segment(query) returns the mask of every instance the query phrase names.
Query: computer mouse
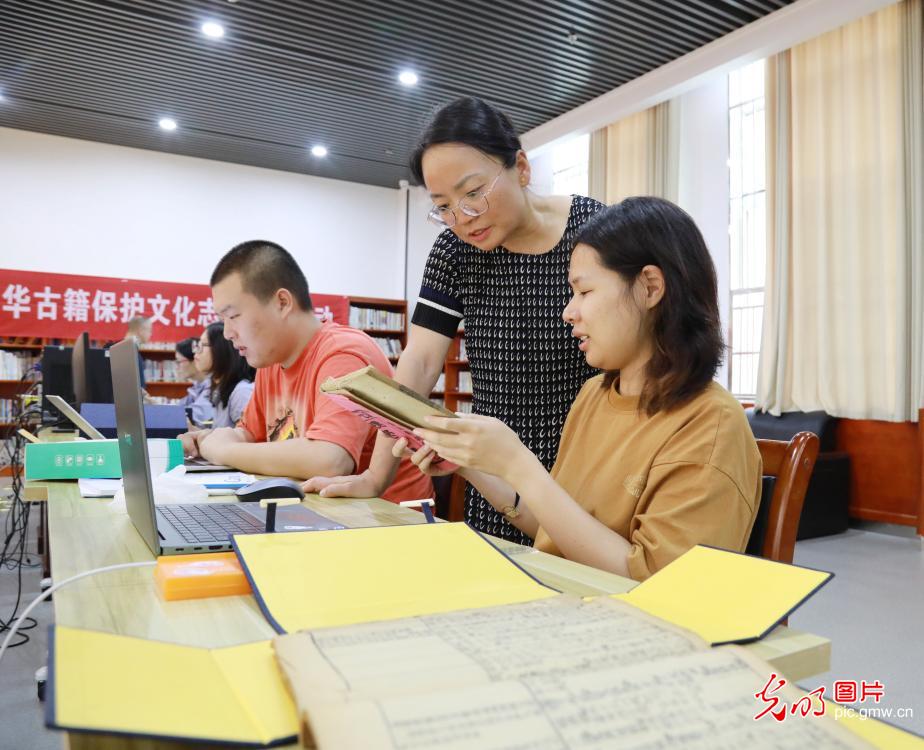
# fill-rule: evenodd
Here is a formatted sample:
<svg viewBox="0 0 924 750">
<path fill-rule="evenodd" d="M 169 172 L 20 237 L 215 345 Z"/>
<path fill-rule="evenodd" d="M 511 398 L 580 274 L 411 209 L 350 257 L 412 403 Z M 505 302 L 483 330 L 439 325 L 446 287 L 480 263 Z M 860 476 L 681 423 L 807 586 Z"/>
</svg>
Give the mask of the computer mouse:
<svg viewBox="0 0 924 750">
<path fill-rule="evenodd" d="M 250 502 L 259 501 L 266 498 L 289 498 L 294 497 L 303 498 L 304 494 L 299 483 L 285 478 L 271 478 L 258 481 L 237 489 L 235 493 L 241 502 Z"/>
</svg>

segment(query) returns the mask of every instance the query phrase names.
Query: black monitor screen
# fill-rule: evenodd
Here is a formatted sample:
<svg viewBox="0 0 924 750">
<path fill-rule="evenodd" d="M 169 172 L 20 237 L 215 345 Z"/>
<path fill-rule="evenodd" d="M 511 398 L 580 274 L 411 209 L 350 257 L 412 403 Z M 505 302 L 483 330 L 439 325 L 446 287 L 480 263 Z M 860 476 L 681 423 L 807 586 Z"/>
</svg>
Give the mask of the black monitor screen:
<svg viewBox="0 0 924 750">
<path fill-rule="evenodd" d="M 87 398 L 89 403 L 113 403 L 113 389 L 111 375 L 111 366 L 108 349 L 95 348 L 87 350 L 87 356 L 86 360 L 88 389 Z"/>
<path fill-rule="evenodd" d="M 72 363 L 74 398 L 77 406 L 86 403 L 113 403 L 111 376 L 111 368 L 107 350 L 90 348 L 88 333 L 83 332 L 75 343 L 72 358 Z"/>
<path fill-rule="evenodd" d="M 52 419 L 57 419 L 59 415 L 58 411 L 44 398 L 49 395 L 58 395 L 70 403 L 74 403 L 74 397 L 72 377 L 72 348 L 60 346 L 47 346 L 43 348 L 41 365 L 42 377 L 43 405 L 43 413 L 50 415 Z"/>
<path fill-rule="evenodd" d="M 87 367 L 87 355 L 89 348 L 89 338 L 87 333 L 83 332 L 76 340 L 72 352 L 72 371 L 74 400 L 78 406 L 88 401 L 88 387 L 89 381 Z"/>
</svg>

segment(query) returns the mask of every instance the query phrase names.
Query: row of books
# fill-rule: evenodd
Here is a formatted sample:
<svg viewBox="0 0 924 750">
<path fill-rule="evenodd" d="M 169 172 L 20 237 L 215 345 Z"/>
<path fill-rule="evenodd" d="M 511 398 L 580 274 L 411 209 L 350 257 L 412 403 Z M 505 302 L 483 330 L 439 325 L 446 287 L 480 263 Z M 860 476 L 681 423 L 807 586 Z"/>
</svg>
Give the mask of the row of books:
<svg viewBox="0 0 924 750">
<path fill-rule="evenodd" d="M 177 370 L 178 363 L 174 360 L 144 360 L 144 372 L 145 380 L 149 382 L 176 382 L 181 380 Z"/>
<path fill-rule="evenodd" d="M 458 374 L 458 386 L 457 390 L 461 393 L 472 393 L 472 377 L 470 371 L 460 371 Z"/>
<path fill-rule="evenodd" d="M 149 394 L 147 403 L 158 405 L 172 405 L 181 403 L 182 399 L 176 399 L 163 396 L 150 396 Z"/>
<path fill-rule="evenodd" d="M 23 378 L 23 376 L 33 369 L 38 360 L 38 356 L 24 352 L 13 352 L 0 350 L 0 380 L 18 380 Z"/>
<path fill-rule="evenodd" d="M 16 412 L 18 409 L 18 405 L 14 399 L 3 398 L 5 399 L 0 399 L 0 422 L 7 423 L 12 422 L 15 418 Z"/>
<path fill-rule="evenodd" d="M 372 308 L 358 307 L 350 307 L 350 327 L 373 330 L 387 330 L 391 331 L 404 330 L 405 326 L 405 314 Z"/>
<path fill-rule="evenodd" d="M 394 338 L 375 338 L 374 340 L 378 346 L 387 357 L 395 358 L 400 357 L 403 349 L 400 339 Z"/>
</svg>

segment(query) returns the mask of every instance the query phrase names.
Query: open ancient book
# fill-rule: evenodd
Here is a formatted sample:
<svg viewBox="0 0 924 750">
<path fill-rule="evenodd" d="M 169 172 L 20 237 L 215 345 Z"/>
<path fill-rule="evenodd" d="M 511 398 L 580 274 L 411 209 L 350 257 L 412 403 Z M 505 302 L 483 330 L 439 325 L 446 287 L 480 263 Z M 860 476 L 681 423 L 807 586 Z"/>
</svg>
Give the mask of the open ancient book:
<svg viewBox="0 0 924 750">
<path fill-rule="evenodd" d="M 428 416 L 456 417 L 453 413 L 432 403 L 427 399 L 383 374 L 371 365 L 337 378 L 328 378 L 319 389 L 343 408 L 349 410 L 393 439 L 407 439 L 410 448 L 416 450 L 423 442 L 411 432 L 418 427 L 436 430 L 424 420 Z"/>
<path fill-rule="evenodd" d="M 586 601 L 564 595 L 530 602 L 293 633 L 273 640 L 276 657 L 297 706 L 302 742 L 306 747 L 379 749 L 392 748 L 478 748 L 484 750 L 515 748 L 780 748 L 857 748 L 870 746 L 826 715 L 813 716 L 820 707 L 789 682 L 773 695 L 789 705 L 808 700 L 813 711 L 778 722 L 770 716 L 754 720 L 765 706 L 756 698 L 774 670 L 737 645 L 712 648 L 695 635 L 608 596 Z"/>
</svg>

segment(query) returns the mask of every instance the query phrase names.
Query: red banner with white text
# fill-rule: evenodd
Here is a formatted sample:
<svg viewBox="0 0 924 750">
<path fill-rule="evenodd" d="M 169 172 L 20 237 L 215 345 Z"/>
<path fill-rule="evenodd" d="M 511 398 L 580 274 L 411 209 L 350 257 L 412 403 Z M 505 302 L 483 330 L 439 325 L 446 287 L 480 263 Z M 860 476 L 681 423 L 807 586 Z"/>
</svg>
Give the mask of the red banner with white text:
<svg viewBox="0 0 924 750">
<path fill-rule="evenodd" d="M 175 342 L 191 336 L 198 337 L 205 326 L 218 319 L 213 310 L 209 285 L 45 273 L 0 269 L 0 336 L 75 339 L 85 330 L 94 341 L 115 341 L 125 337 L 128 320 L 136 316 L 152 317 L 153 321 L 153 341 Z M 346 296 L 311 293 L 318 316 L 346 325 L 349 323 L 349 301 Z"/>
</svg>

